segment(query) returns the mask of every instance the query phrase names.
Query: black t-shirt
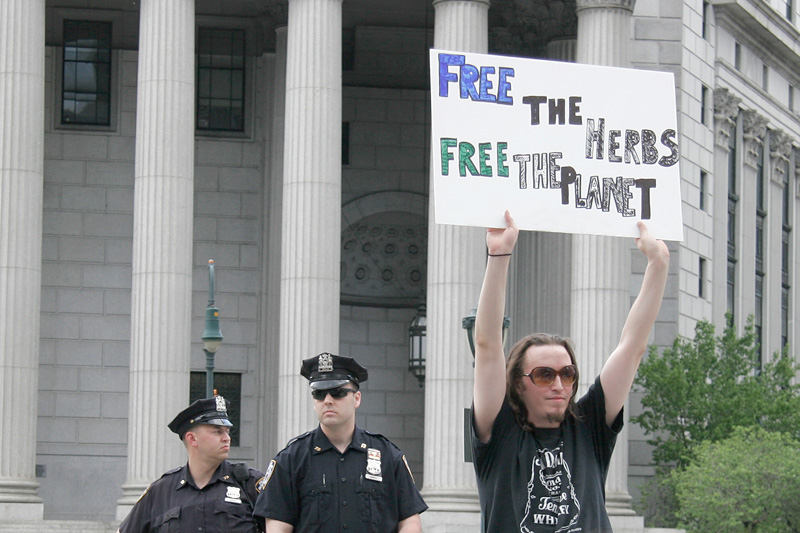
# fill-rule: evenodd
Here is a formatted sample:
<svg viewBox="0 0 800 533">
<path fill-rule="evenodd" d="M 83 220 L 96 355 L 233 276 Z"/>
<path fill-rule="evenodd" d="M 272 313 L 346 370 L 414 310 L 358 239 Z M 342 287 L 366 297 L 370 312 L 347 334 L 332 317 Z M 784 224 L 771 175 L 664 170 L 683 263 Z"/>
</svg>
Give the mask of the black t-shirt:
<svg viewBox="0 0 800 533">
<path fill-rule="evenodd" d="M 255 515 L 292 524 L 296 531 L 307 533 L 315 532 L 326 533 L 347 530 L 359 532 L 391 533 L 397 530 L 398 522 L 428 509 L 414 483 L 403 453 L 385 437 L 356 428 L 350 446 L 341 454 L 319 428 L 294 439 L 276 456 L 267 469 L 264 485 L 256 503 Z"/>
<path fill-rule="evenodd" d="M 168 531 L 202 531 L 210 533 L 256 533 L 258 529 L 252 515 L 257 494 L 256 485 L 262 474 L 256 470 L 249 468 L 249 479 L 238 481 L 234 475 L 233 464 L 223 461 L 207 485 L 198 490 L 191 476 L 188 465 L 168 471 L 158 480 L 151 484 L 119 527 L 120 533 L 142 533 Z"/>
<path fill-rule="evenodd" d="M 536 428 L 533 433 L 524 431 L 519 425 L 506 398 L 494 423 L 490 441 L 484 444 L 478 440 L 472 420 L 472 444 L 482 515 L 483 531 L 495 533 L 519 532 L 524 533 L 568 533 L 611 532 L 611 527 L 605 508 L 604 486 L 617 435 L 624 424 L 621 411 L 611 428 L 606 424 L 604 394 L 598 377 L 587 393 L 578 402 L 579 421 L 569 415 L 561 427 L 552 429 Z"/>
</svg>

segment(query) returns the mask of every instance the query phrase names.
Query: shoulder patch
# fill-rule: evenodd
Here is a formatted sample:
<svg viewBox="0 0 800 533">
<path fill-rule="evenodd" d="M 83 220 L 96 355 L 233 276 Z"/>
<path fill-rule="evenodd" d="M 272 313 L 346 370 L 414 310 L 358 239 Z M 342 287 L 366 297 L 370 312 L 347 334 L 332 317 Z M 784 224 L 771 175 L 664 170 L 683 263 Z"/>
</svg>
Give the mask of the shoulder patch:
<svg viewBox="0 0 800 533">
<path fill-rule="evenodd" d="M 403 462 L 405 465 L 410 476 L 411 476 L 412 482 L 416 483 L 415 482 L 415 481 L 409 465 L 408 463 L 405 455 L 403 455 L 402 458 Z"/>
<path fill-rule="evenodd" d="M 276 462 L 273 458 L 270 463 L 263 477 L 260 478 L 256 483 L 255 487 L 257 492 L 261 493 L 260 492 L 264 490 L 269 482 L 274 471 L 276 466 Z"/>
</svg>

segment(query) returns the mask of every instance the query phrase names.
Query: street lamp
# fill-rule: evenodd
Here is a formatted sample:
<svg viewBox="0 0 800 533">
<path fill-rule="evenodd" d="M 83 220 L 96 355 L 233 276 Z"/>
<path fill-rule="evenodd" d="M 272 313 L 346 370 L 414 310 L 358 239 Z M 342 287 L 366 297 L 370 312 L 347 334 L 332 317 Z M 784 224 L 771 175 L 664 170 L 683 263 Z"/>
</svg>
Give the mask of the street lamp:
<svg viewBox="0 0 800 533">
<path fill-rule="evenodd" d="M 421 301 L 417 313 L 412 320 L 409 329 L 409 370 L 418 379 L 420 388 L 422 387 L 425 379 L 426 351 L 426 304 Z"/>
<path fill-rule="evenodd" d="M 463 453 L 465 462 L 473 462 L 472 450 L 471 446 L 470 421 L 470 409 L 465 407 L 463 415 L 463 438 L 464 448 Z M 466 330 L 469 345 L 473 359 L 473 368 L 475 364 L 474 328 L 476 319 L 477 309 L 473 308 L 469 312 L 462 320 L 462 328 Z M 502 326 L 502 345 L 505 346 L 507 332 L 510 325 L 510 318 L 504 315 Z"/>
<path fill-rule="evenodd" d="M 206 398 L 211 398 L 214 394 L 214 361 L 215 353 L 219 347 L 223 339 L 219 324 L 219 311 L 215 304 L 214 296 L 215 288 L 214 261 L 209 259 L 209 298 L 206 312 L 205 323 L 205 327 L 202 338 L 204 351 L 206 355 Z"/>
<path fill-rule="evenodd" d="M 473 359 L 473 367 L 474 365 L 475 352 L 474 337 L 474 328 L 476 317 L 477 309 L 473 308 L 469 312 L 462 320 L 462 328 L 466 330 L 469 345 Z M 504 315 L 502 327 L 502 340 L 503 346 L 505 346 L 508 329 L 510 325 L 510 318 Z"/>
</svg>

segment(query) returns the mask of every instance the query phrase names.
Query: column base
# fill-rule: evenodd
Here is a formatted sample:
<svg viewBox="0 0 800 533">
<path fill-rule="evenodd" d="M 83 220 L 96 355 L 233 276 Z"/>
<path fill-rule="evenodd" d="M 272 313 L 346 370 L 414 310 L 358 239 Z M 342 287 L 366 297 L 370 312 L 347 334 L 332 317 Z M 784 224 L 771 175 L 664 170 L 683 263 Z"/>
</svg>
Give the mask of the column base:
<svg viewBox="0 0 800 533">
<path fill-rule="evenodd" d="M 464 531 L 480 531 L 481 521 L 480 507 L 477 490 L 431 490 L 422 489 L 422 495 L 429 509 L 421 515 L 423 530 L 427 533 L 460 533 Z"/>
<path fill-rule="evenodd" d="M 43 520 L 43 505 L 42 500 L 37 498 L 39 502 L 0 502 L 0 516 L 3 517 L 2 522 L 14 521 L 18 522 L 39 521 Z"/>
<path fill-rule="evenodd" d="M 421 514 L 422 528 L 427 533 L 461 533 L 465 531 L 480 531 L 481 525 L 481 516 L 480 511 L 438 511 L 430 509 Z"/>
<path fill-rule="evenodd" d="M 636 515 L 611 515 L 609 509 L 609 519 L 614 533 L 642 533 L 645 531 L 644 524 L 644 518 Z"/>
<path fill-rule="evenodd" d="M 149 484 L 133 483 L 122 484 L 123 496 L 118 499 L 115 515 L 115 519 L 121 522 L 130 512 L 135 504 L 141 497 L 146 489 L 148 488 Z"/>
<path fill-rule="evenodd" d="M 45 520 L 18 522 L 8 522 L 4 520 L 0 523 L 0 533 L 116 533 L 119 523 L 101 522 L 95 522 L 68 520 Z"/>
</svg>

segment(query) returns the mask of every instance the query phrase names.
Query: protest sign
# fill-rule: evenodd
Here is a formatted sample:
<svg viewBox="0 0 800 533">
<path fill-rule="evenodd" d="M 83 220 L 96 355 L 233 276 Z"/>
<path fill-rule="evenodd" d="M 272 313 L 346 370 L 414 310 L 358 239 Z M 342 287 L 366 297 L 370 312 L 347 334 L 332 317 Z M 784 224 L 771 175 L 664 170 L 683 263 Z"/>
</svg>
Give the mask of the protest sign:
<svg viewBox="0 0 800 533">
<path fill-rule="evenodd" d="M 521 228 L 533 230 L 638 237 L 637 220 L 643 220 L 652 234 L 662 239 L 683 240 L 681 206 L 678 137 L 674 77 L 669 73 L 439 50 L 430 51 L 432 134 L 432 178 L 434 182 L 435 219 L 436 223 L 488 227 L 505 227 L 503 213 L 508 208 Z"/>
</svg>

